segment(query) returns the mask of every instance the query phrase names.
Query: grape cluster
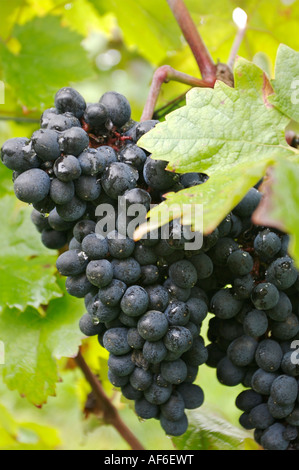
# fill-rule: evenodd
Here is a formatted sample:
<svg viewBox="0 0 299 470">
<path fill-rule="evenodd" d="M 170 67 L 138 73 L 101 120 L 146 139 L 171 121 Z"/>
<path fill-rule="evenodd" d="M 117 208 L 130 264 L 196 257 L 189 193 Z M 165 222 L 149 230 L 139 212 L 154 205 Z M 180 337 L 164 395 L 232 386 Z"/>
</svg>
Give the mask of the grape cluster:
<svg viewBox="0 0 299 470">
<path fill-rule="evenodd" d="M 257 184 L 211 234 L 204 236 L 202 248 L 190 250 L 186 244 L 190 239 L 180 225 L 173 223 L 166 238 L 160 229 L 136 242 L 126 231 L 134 218 L 130 211 L 136 203 L 147 212 L 152 204 L 159 204 L 168 190 L 174 192 L 204 183 L 208 178 L 205 174 L 193 173 L 179 175 L 166 171 L 167 162 L 155 160 L 136 144 L 141 137 L 155 127 L 158 121 L 135 122 L 131 118 L 130 104 L 124 96 L 114 92 L 105 93 L 96 104 L 87 104 L 81 95 L 73 88 L 62 88 L 56 95 L 54 108 L 46 109 L 41 118 L 41 127 L 30 139 L 18 138 L 8 140 L 2 147 L 1 155 L 3 163 L 12 170 L 15 193 L 20 200 L 33 205 L 32 219 L 46 247 L 61 250 L 56 269 L 66 278 L 66 288 L 70 295 L 84 299 L 86 311 L 80 321 L 80 328 L 85 337 L 97 336 L 100 344 L 109 352 L 109 380 L 128 399 L 134 401 L 137 415 L 142 419 L 158 419 L 168 435 L 179 436 L 186 432 L 188 424 L 186 409 L 200 408 L 204 399 L 203 389 L 194 383 L 201 363 L 216 368 L 219 382 L 230 387 L 242 384 L 246 389 L 237 398 L 236 405 L 242 412 L 240 423 L 244 428 L 254 430 L 256 441 L 268 450 L 299 449 L 299 404 L 299 362 L 294 351 L 294 341 L 299 340 L 298 272 L 288 253 L 289 236 L 277 230 L 253 225 L 251 218 L 262 197 Z M 209 312 L 213 315 L 209 321 L 208 338 L 210 344 L 206 346 L 201 333 L 202 324 Z"/>
<path fill-rule="evenodd" d="M 160 231 L 136 242 L 126 234 L 126 229 L 132 218 L 127 216 L 127 210 L 134 204 L 140 204 L 148 213 L 151 203 L 160 203 L 168 190 L 174 191 L 203 183 L 207 175 L 194 173 L 180 176 L 165 170 L 167 162 L 153 160 L 149 154 L 137 146 L 137 141 L 156 125 L 158 121 L 135 122 L 131 120 L 131 108 L 126 98 L 115 92 L 105 93 L 97 104 L 86 104 L 79 92 L 65 87 L 56 94 L 55 107 L 44 112 L 41 119 L 41 129 L 35 132 L 31 139 L 10 139 L 2 147 L 2 162 L 14 172 L 14 187 L 16 195 L 20 200 L 33 205 L 32 220 L 41 234 L 43 243 L 49 248 L 62 250 L 57 262 L 57 269 L 66 278 L 66 289 L 70 295 L 84 299 L 87 313 L 80 320 L 80 329 L 85 336 L 98 336 L 99 343 L 109 351 L 109 378 L 114 387 L 119 387 L 126 398 L 134 401 L 137 415 L 142 419 L 157 418 L 168 435 L 181 435 L 187 430 L 188 422 L 185 410 L 200 407 L 204 398 L 202 389 L 194 384 L 199 366 L 207 360 L 208 353 L 200 333 L 202 323 L 208 312 L 208 299 L 202 290 L 196 287 L 204 255 L 199 254 L 192 263 L 192 255 L 199 253 L 185 250 L 185 238 L 177 238 L 177 231 L 181 236 L 182 227 L 173 225 L 167 239 L 162 238 Z M 98 209 L 108 204 L 112 210 L 99 215 Z M 107 233 L 103 236 L 98 224 L 104 225 Z M 122 196 L 124 207 L 117 204 Z M 112 212 L 115 216 L 110 227 Z"/>
<path fill-rule="evenodd" d="M 259 203 L 262 194 L 254 187 L 217 230 L 219 238 L 211 251 L 207 253 L 214 267 L 212 275 L 199 284 L 210 296 L 209 310 L 214 314 L 209 323 L 208 337 L 211 342 L 207 347 L 209 355 L 207 365 L 216 369 L 218 380 L 227 387 L 242 384 L 247 388 L 237 397 L 236 405 L 242 412 L 240 423 L 247 430 L 254 429 L 255 440 L 266 449 L 273 450 L 297 449 L 299 444 L 298 433 L 299 419 L 298 396 L 299 376 L 299 362 L 292 342 L 299 339 L 298 298 L 299 285 L 298 273 L 293 261 L 288 255 L 289 237 L 281 232 L 265 227 L 255 226 L 250 223 L 252 213 Z"/>
</svg>

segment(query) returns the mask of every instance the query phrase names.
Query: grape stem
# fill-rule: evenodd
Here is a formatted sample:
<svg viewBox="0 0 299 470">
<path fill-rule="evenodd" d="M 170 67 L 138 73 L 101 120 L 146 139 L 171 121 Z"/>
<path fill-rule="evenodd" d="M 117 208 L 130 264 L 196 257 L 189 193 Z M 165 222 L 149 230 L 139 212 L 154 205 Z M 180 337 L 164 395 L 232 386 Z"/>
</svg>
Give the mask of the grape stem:
<svg viewBox="0 0 299 470">
<path fill-rule="evenodd" d="M 194 87 L 206 87 L 213 88 L 216 80 L 216 75 L 213 80 L 209 80 L 207 81 L 199 79 L 178 71 L 174 69 L 168 65 L 164 65 L 156 70 L 154 74 L 149 94 L 142 114 L 141 121 L 145 121 L 151 119 L 154 113 L 154 111 L 163 83 L 167 83 L 172 80 L 181 83 Z"/>
<path fill-rule="evenodd" d="M 81 370 L 84 374 L 85 378 L 90 385 L 97 400 L 99 406 L 103 413 L 103 419 L 106 424 L 114 426 L 115 428 L 127 443 L 128 443 L 132 450 L 145 450 L 140 442 L 123 421 L 120 416 L 117 410 L 109 398 L 106 394 L 101 384 L 97 378 L 92 372 L 89 367 L 82 355 L 80 351 L 75 359 L 77 365 Z"/>
<path fill-rule="evenodd" d="M 183 0 L 167 0 L 167 2 L 174 15 L 179 26 L 190 48 L 199 67 L 203 79 L 208 82 L 214 84 L 216 76 L 216 67 L 208 50 L 198 31 L 196 26 Z"/>
</svg>

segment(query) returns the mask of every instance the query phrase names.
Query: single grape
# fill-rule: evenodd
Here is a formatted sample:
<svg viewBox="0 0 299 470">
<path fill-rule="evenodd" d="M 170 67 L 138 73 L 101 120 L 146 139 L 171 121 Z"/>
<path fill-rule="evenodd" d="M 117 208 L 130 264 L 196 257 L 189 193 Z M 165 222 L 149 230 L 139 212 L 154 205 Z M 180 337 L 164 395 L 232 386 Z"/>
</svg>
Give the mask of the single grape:
<svg viewBox="0 0 299 470">
<path fill-rule="evenodd" d="M 210 308 L 211 308 L 211 312 L 215 314 L 218 318 L 225 319 L 229 319 L 235 317 L 240 311 L 242 307 L 242 302 L 235 297 L 230 289 L 222 289 L 215 294 L 212 298 Z"/>
<path fill-rule="evenodd" d="M 275 286 L 275 285 L 269 282 L 261 283 L 256 286 L 252 292 L 251 299 L 256 309 L 261 310 L 269 310 L 274 308 L 278 304 L 279 298 L 279 292 Z"/>
<path fill-rule="evenodd" d="M 161 367 L 161 373 L 165 380 L 170 383 L 173 384 L 177 385 L 183 383 L 187 377 L 187 367 L 185 363 L 182 359 L 178 359 L 178 360 L 171 362 L 162 362 Z"/>
<path fill-rule="evenodd" d="M 90 125 L 90 128 L 98 132 L 107 132 L 106 125 L 107 122 L 109 118 L 109 115 L 107 109 L 104 105 L 99 103 L 94 103 L 96 104 L 89 104 L 86 109 L 84 115 L 84 121 Z"/>
<path fill-rule="evenodd" d="M 63 205 L 68 203 L 74 198 L 75 194 L 75 189 L 73 181 L 64 182 L 56 178 L 51 181 L 50 194 L 50 196 L 54 203 L 58 205 Z"/>
<path fill-rule="evenodd" d="M 159 407 L 156 405 L 151 403 L 144 398 L 135 401 L 135 411 L 138 416 L 142 419 L 152 419 L 158 417 L 159 411 Z"/>
<path fill-rule="evenodd" d="M 230 254 L 227 260 L 227 263 L 228 267 L 234 275 L 239 276 L 244 276 L 248 274 L 252 271 L 254 264 L 253 259 L 250 254 L 242 250 L 237 250 Z"/>
<path fill-rule="evenodd" d="M 131 114 L 131 108 L 129 103 L 127 99 L 122 95 L 116 92 L 111 91 L 106 93 L 102 96 L 100 100 L 100 104 L 104 105 L 107 111 L 109 117 L 114 125 L 118 128 L 120 128 L 126 124 L 130 120 Z"/>
<path fill-rule="evenodd" d="M 164 417 L 165 418 L 169 421 L 178 421 L 183 418 L 184 414 L 185 405 L 182 397 L 181 394 L 176 391 L 174 391 L 168 401 L 162 405 L 161 406 L 161 412 Z"/>
<path fill-rule="evenodd" d="M 274 419 L 270 412 L 268 407 L 266 403 L 262 403 L 256 406 L 257 407 L 252 408 L 249 414 L 249 419 L 251 423 L 254 428 L 262 429 L 266 429 L 273 424 L 275 420 Z"/>
<path fill-rule="evenodd" d="M 237 408 L 247 413 L 248 413 L 254 408 L 259 405 L 263 402 L 263 398 L 260 394 L 253 390 L 244 390 L 237 396 L 236 400 L 236 404 Z"/>
<path fill-rule="evenodd" d="M 166 417 L 162 414 L 160 418 L 160 423 L 166 434 L 170 436 L 178 436 L 182 435 L 187 431 L 188 427 L 188 420 L 186 415 L 184 414 L 182 418 L 176 421 L 171 421 L 165 418 Z"/>
<path fill-rule="evenodd" d="M 132 189 L 136 187 L 139 176 L 138 171 L 128 165 L 124 163 L 111 163 L 106 169 L 102 175 L 101 182 L 103 188 L 107 195 L 113 199 L 117 200 L 119 196 L 121 196 L 128 190 Z"/>
<path fill-rule="evenodd" d="M 150 371 L 142 369 L 143 368 L 136 367 L 130 376 L 130 382 L 131 386 L 137 390 L 141 391 L 145 391 L 148 387 L 149 388 L 152 383 L 153 379 L 153 375 Z"/>
<path fill-rule="evenodd" d="M 264 395 L 270 395 L 270 392 L 273 381 L 278 377 L 278 373 L 267 372 L 264 370 L 260 368 L 253 374 L 251 382 L 251 385 L 254 391 L 255 391 L 259 394 Z"/>
<path fill-rule="evenodd" d="M 245 374 L 245 369 L 241 367 L 235 365 L 231 362 L 229 358 L 225 356 L 225 357 L 220 360 L 217 366 L 217 377 L 219 382 L 227 386 L 235 386 L 241 383 L 244 378 Z"/>
<path fill-rule="evenodd" d="M 28 170 L 39 167 L 41 163 L 36 154 L 31 147 L 30 142 L 27 138 L 13 138 L 6 141 L 3 145 L 1 151 L 1 159 L 4 165 L 8 168 L 15 171 L 22 173 Z"/>
<path fill-rule="evenodd" d="M 80 275 L 68 277 L 66 281 L 66 289 L 69 294 L 74 297 L 80 298 L 84 298 L 91 290 L 93 286 L 90 283 L 88 279 L 85 274 L 80 274 Z"/>
<path fill-rule="evenodd" d="M 261 437 L 261 444 L 265 449 L 270 450 L 286 450 L 289 445 L 289 441 L 285 439 L 283 435 L 286 428 L 280 423 L 275 423 L 269 427 L 264 432 Z"/>
<path fill-rule="evenodd" d="M 263 259 L 267 260 L 271 260 L 274 256 L 278 254 L 282 246 L 281 241 L 278 235 L 269 229 L 266 229 L 260 232 L 259 232 L 254 241 L 254 247 L 257 254 Z"/>
<path fill-rule="evenodd" d="M 113 268 L 111 264 L 108 260 L 93 260 L 89 262 L 89 263 L 86 269 L 86 274 L 88 279 L 91 284 L 97 287 L 102 288 L 108 286 L 111 282 L 113 278 Z"/>
<path fill-rule="evenodd" d="M 139 333 L 137 328 L 131 328 L 128 330 L 128 334 L 127 339 L 129 344 L 131 348 L 137 350 L 141 350 L 143 347 L 145 343 L 145 341 Z"/>
<path fill-rule="evenodd" d="M 133 364 L 131 353 L 125 355 L 117 356 L 110 354 L 108 361 L 108 366 L 112 372 L 116 374 L 121 377 L 130 375 L 133 371 L 135 368 L 134 362 Z"/>
<path fill-rule="evenodd" d="M 160 340 L 164 336 L 167 331 L 169 326 L 168 321 L 166 317 L 162 312 L 158 311 L 151 310 L 141 317 L 141 318 L 138 322 L 138 331 L 141 336 L 146 340 L 151 341 L 156 341 Z"/>
<path fill-rule="evenodd" d="M 162 361 L 166 358 L 167 354 L 167 350 L 162 340 L 157 340 L 159 341 L 145 341 L 142 351 L 144 357 L 149 363 L 154 364 L 161 364 Z"/>
<path fill-rule="evenodd" d="M 127 164 L 131 165 L 138 170 L 142 170 L 145 162 L 147 158 L 146 154 L 141 148 L 134 144 L 128 144 L 119 154 L 119 161 Z"/>
<path fill-rule="evenodd" d="M 250 336 L 243 335 L 232 342 L 229 347 L 227 351 L 227 355 L 230 360 L 237 366 L 242 367 L 248 366 L 254 359 L 256 350 L 258 345 L 258 343 L 255 339 Z"/>
<path fill-rule="evenodd" d="M 85 271 L 89 261 L 86 255 L 78 250 L 71 250 L 61 254 L 57 260 L 56 265 L 59 272 L 64 276 L 75 276 L 81 274 Z"/>
<path fill-rule="evenodd" d="M 257 189 L 253 188 L 249 190 L 249 191 L 239 204 L 236 206 L 233 212 L 237 215 L 243 218 L 248 217 L 250 217 L 258 206 L 262 197 L 262 195 Z"/>
<path fill-rule="evenodd" d="M 169 270 L 169 275 L 175 284 L 182 288 L 192 288 L 196 284 L 197 280 L 197 273 L 195 268 L 192 263 L 186 260 L 182 260 L 172 264 Z"/>
<path fill-rule="evenodd" d="M 179 354 L 181 355 L 189 349 L 190 349 L 193 343 L 193 338 L 191 332 L 187 328 L 180 326 L 170 326 L 164 338 L 164 343 L 168 351 Z"/>
<path fill-rule="evenodd" d="M 83 239 L 82 244 L 82 249 L 86 254 L 90 260 L 100 260 L 105 258 L 108 256 L 109 250 L 107 239 L 104 238 L 94 233 L 88 235 Z"/>
<path fill-rule="evenodd" d="M 167 290 L 162 286 L 158 284 L 157 284 L 145 288 L 149 296 L 149 310 L 157 310 L 163 312 L 164 312 L 169 302 L 169 295 Z"/>
<path fill-rule="evenodd" d="M 86 103 L 83 97 L 74 89 L 69 87 L 61 88 L 56 94 L 55 99 L 55 106 L 57 110 L 60 114 L 68 112 L 72 113 L 75 116 L 80 119 L 83 115 L 86 108 Z"/>
<path fill-rule="evenodd" d="M 204 400 L 204 395 L 203 391 L 200 386 L 199 386 L 195 384 L 183 383 L 177 387 L 177 390 L 182 397 L 184 401 L 185 404 L 185 408 L 190 409 L 194 409 L 198 408 L 203 404 Z"/>
<path fill-rule="evenodd" d="M 75 222 L 79 220 L 84 214 L 86 210 L 86 203 L 80 200 L 76 197 L 74 197 L 69 203 L 59 206 L 57 206 L 57 211 L 60 217 L 66 221 L 69 222 Z"/>
<path fill-rule="evenodd" d="M 19 176 L 17 178 L 14 183 L 14 190 L 16 195 L 18 199 L 24 202 L 31 203 L 37 203 L 43 200 L 49 193 L 50 189 L 51 181 L 48 175 L 42 170 L 35 168 L 26 171 Z"/>
<path fill-rule="evenodd" d="M 122 356 L 128 353 L 131 349 L 128 343 L 127 338 L 128 331 L 127 328 L 111 328 L 105 332 L 103 339 L 103 343 L 105 348 L 110 353 L 116 356 Z"/>
<path fill-rule="evenodd" d="M 254 337 L 259 337 L 265 334 L 267 330 L 269 325 L 268 320 L 266 313 L 260 310 L 252 310 L 246 314 L 243 324 L 245 334 Z"/>
<path fill-rule="evenodd" d="M 94 221 L 90 220 L 86 219 L 88 220 L 83 220 L 76 223 L 74 227 L 73 232 L 74 237 L 79 243 L 83 243 L 83 242 L 85 238 L 86 237 L 91 234 L 94 234 L 96 228 L 96 224 Z"/>
<path fill-rule="evenodd" d="M 145 289 L 139 286 L 130 286 L 127 290 L 122 298 L 121 303 L 121 308 L 123 312 L 127 315 L 135 317 L 139 317 L 147 311 L 149 303 L 149 297 Z"/>
<path fill-rule="evenodd" d="M 155 190 L 161 191 L 165 191 L 171 188 L 175 182 L 176 178 L 174 174 L 170 172 L 165 169 L 168 163 L 164 161 L 160 160 L 155 160 L 149 157 L 148 157 L 144 166 L 143 172 L 144 180 L 148 186 Z"/>
<path fill-rule="evenodd" d="M 50 230 L 46 229 L 42 231 L 42 233 L 41 240 L 45 247 L 49 249 L 58 250 L 62 248 L 67 244 L 68 238 L 67 233 L 65 232 L 58 232 L 54 230 Z"/>
<path fill-rule="evenodd" d="M 38 232 L 42 233 L 44 229 L 45 230 L 50 230 L 51 228 L 48 221 L 48 217 L 47 217 L 34 209 L 33 210 L 31 213 L 31 219 L 35 226 L 38 231 Z"/>
<path fill-rule="evenodd" d="M 108 157 L 104 151 L 102 146 L 96 149 L 89 148 L 85 150 L 79 155 L 78 159 L 81 169 L 83 175 L 91 176 L 95 176 L 101 174 L 105 169 L 108 165 Z M 115 155 L 115 162 L 116 160 L 116 153 Z M 109 148 L 110 150 L 112 151 L 114 150 Z"/>
<path fill-rule="evenodd" d="M 135 259 L 130 257 L 124 260 L 113 259 L 112 263 L 114 279 L 115 278 L 122 281 L 128 285 L 132 285 L 136 283 L 139 279 L 141 275 L 141 268 L 139 264 Z"/>
<path fill-rule="evenodd" d="M 280 405 L 289 405 L 293 404 L 296 400 L 298 395 L 298 385 L 297 381 L 294 377 L 290 377 L 286 375 L 281 375 L 275 379 L 271 386 L 271 396 L 275 403 L 277 403 Z"/>
<path fill-rule="evenodd" d="M 105 332 L 105 326 L 101 323 L 97 324 L 99 325 L 94 324 L 92 317 L 88 314 L 86 314 L 82 316 L 79 323 L 79 327 L 81 331 L 85 336 L 90 337 L 94 336 L 99 335 Z"/>
<path fill-rule="evenodd" d="M 75 156 L 71 155 L 64 155 L 59 158 L 55 161 L 54 168 L 54 172 L 56 177 L 61 181 L 66 183 L 78 179 L 81 175 L 81 168 L 78 160 Z"/>
<path fill-rule="evenodd" d="M 261 341 L 257 347 L 255 355 L 255 359 L 258 366 L 262 369 L 267 372 L 274 372 L 278 370 L 281 364 L 283 353 L 279 343 L 271 339 L 266 339 Z"/>
<path fill-rule="evenodd" d="M 170 384 L 166 387 L 162 387 L 156 384 L 157 383 L 152 383 L 152 384 L 144 393 L 146 400 L 153 404 L 157 405 L 161 405 L 167 402 L 170 397 L 172 393 L 172 387 Z"/>
<path fill-rule="evenodd" d="M 187 304 L 179 301 L 175 301 L 171 303 L 170 303 L 166 309 L 165 311 L 165 315 L 167 318 L 170 325 L 174 325 L 184 326 L 189 322 L 190 316 L 190 312 Z"/>
<path fill-rule="evenodd" d="M 290 287 L 295 283 L 298 277 L 298 273 L 293 261 L 290 257 L 286 256 L 286 257 L 276 259 L 269 267 L 266 273 L 266 280 L 271 283 L 279 289 L 282 290 L 288 289 Z"/>
</svg>

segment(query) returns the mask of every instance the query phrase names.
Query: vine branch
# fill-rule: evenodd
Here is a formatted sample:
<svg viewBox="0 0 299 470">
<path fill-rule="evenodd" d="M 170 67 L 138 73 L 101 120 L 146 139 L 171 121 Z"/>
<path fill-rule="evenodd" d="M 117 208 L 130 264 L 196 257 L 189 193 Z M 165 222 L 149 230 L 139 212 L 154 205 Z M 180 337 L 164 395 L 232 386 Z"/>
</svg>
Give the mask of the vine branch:
<svg viewBox="0 0 299 470">
<path fill-rule="evenodd" d="M 13 116 L 3 115 L 5 116 L 0 115 L 0 121 L 10 121 L 22 123 L 30 123 L 34 124 L 36 123 L 40 123 L 40 121 L 41 120 L 32 118 L 24 117 Z"/>
<path fill-rule="evenodd" d="M 190 48 L 199 67 L 203 79 L 208 82 L 214 85 L 216 74 L 216 66 L 204 42 L 199 33 L 183 0 L 167 0 L 169 6 L 172 11 L 181 30 Z"/>
<path fill-rule="evenodd" d="M 152 119 L 154 111 L 160 92 L 163 83 L 167 83 L 171 80 L 175 81 L 194 87 L 213 87 L 216 79 L 216 76 L 213 81 L 207 81 L 199 79 L 178 71 L 174 69 L 168 65 L 164 65 L 156 70 L 154 74 L 153 79 L 147 101 L 145 105 L 141 119 L 141 121 Z"/>
<path fill-rule="evenodd" d="M 80 351 L 78 355 L 75 359 L 75 361 L 80 369 L 81 369 L 87 381 L 90 385 L 101 409 L 103 413 L 103 419 L 105 423 L 114 426 L 115 428 L 123 438 L 130 446 L 134 450 L 145 450 L 140 442 L 123 421 L 120 416 L 117 410 L 109 398 L 106 394 L 101 384 L 95 375 L 93 374 L 82 355 Z"/>
</svg>

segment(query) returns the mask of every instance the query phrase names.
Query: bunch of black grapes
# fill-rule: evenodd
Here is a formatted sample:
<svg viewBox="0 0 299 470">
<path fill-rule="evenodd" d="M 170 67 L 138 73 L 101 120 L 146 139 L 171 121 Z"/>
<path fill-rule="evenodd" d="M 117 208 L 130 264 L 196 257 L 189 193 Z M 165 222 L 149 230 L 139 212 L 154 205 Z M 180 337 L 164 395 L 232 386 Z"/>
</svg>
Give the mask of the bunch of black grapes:
<svg viewBox="0 0 299 470">
<path fill-rule="evenodd" d="M 250 190 L 246 196 L 212 233 L 204 237 L 202 248 L 191 251 L 186 244 L 189 240 L 180 226 L 173 224 L 166 239 L 161 230 L 136 242 L 126 231 L 133 218 L 128 212 L 136 203 L 148 211 L 151 204 L 159 204 L 167 193 L 204 183 L 207 175 L 195 173 L 179 175 L 166 171 L 167 162 L 157 161 L 136 144 L 139 139 L 157 125 L 158 121 L 135 122 L 131 118 L 131 108 L 126 98 L 115 92 L 105 93 L 97 104 L 87 104 L 78 92 L 70 88 L 63 88 L 56 94 L 55 107 L 43 112 L 40 129 L 30 139 L 18 138 L 7 141 L 2 147 L 2 161 L 13 173 L 15 194 L 20 200 L 33 205 L 32 219 L 46 247 L 62 250 L 57 262 L 58 272 L 67 277 L 66 288 L 70 295 L 84 299 L 87 312 L 80 321 L 81 332 L 86 336 L 98 336 L 99 343 L 109 351 L 109 377 L 112 384 L 120 389 L 126 398 L 134 401 L 137 415 L 143 419 L 158 419 L 167 434 L 177 436 L 186 433 L 188 422 L 185 410 L 201 407 L 204 397 L 202 389 L 194 384 L 201 363 L 216 368 L 218 380 L 229 387 L 241 384 L 246 388 L 238 397 L 236 404 L 242 412 L 240 423 L 247 429 L 254 429 L 255 438 L 265 449 L 274 450 L 299 449 L 299 407 L 298 403 L 299 359 L 295 353 L 299 338 L 298 299 L 299 285 L 298 272 L 288 253 L 289 236 L 277 230 L 254 225 L 251 218 L 262 197 L 258 185 Z M 210 343 L 206 348 L 200 328 L 209 311 L 214 315 L 209 322 L 208 338 Z M 109 206 L 108 212 L 98 209 Z"/>
<path fill-rule="evenodd" d="M 298 297 L 299 288 L 298 271 L 288 253 L 289 236 L 271 228 L 252 225 L 250 221 L 252 214 L 259 202 L 261 195 L 257 189 L 253 188 L 218 229 L 220 237 L 211 251 L 207 253 L 214 268 L 211 276 L 198 284 L 209 296 L 209 311 L 215 315 L 209 322 L 208 338 L 211 342 L 207 347 L 209 354 L 207 364 L 217 369 L 218 380 L 224 385 L 231 386 L 242 384 L 247 388 L 237 397 L 236 405 L 242 412 L 240 423 L 247 430 L 254 430 L 255 439 L 264 448 L 270 450 L 298 449 L 299 409 L 298 401 L 299 365 L 298 342 L 299 338 Z M 233 228 L 230 232 L 226 229 L 230 224 Z"/>
<path fill-rule="evenodd" d="M 136 242 L 126 234 L 126 227 L 133 217 L 127 217 L 127 210 L 135 204 L 141 205 L 147 213 L 152 203 L 160 203 L 168 190 L 174 191 L 203 183 L 207 175 L 194 173 L 181 176 L 166 171 L 166 162 L 154 160 L 135 143 L 159 121 L 135 122 L 131 120 L 131 108 L 126 98 L 115 92 L 105 93 L 97 104 L 86 104 L 82 96 L 74 89 L 64 88 L 57 92 L 54 107 L 44 112 L 41 118 L 41 129 L 35 132 L 31 139 L 19 138 L 8 140 L 2 147 L 2 161 L 13 173 L 15 195 L 22 201 L 33 205 L 32 220 L 41 235 L 45 247 L 62 250 L 57 262 L 58 272 L 67 277 L 66 288 L 70 295 L 84 299 L 87 312 L 80 321 L 81 332 L 87 336 L 98 336 L 100 344 L 109 351 L 109 377 L 112 384 L 120 388 L 126 398 L 135 401 L 136 414 L 143 419 L 157 418 L 168 435 L 180 435 L 186 432 L 188 424 L 185 410 L 201 407 L 204 398 L 202 389 L 194 383 L 198 373 L 198 367 L 207 360 L 208 354 L 200 333 L 202 323 L 208 312 L 208 297 L 195 285 L 202 276 L 202 250 L 190 252 L 185 249 L 185 239 L 181 236 L 182 228 L 172 225 L 167 239 L 161 237 L 160 232 Z M 108 213 L 99 215 L 98 209 L 109 204 L 108 215 L 116 214 L 111 230 L 104 234 L 97 229 Z M 118 204 L 120 196 L 124 204 L 121 209 Z M 205 249 L 210 248 L 208 238 Z M 194 262 L 189 261 L 196 255 Z"/>
</svg>

